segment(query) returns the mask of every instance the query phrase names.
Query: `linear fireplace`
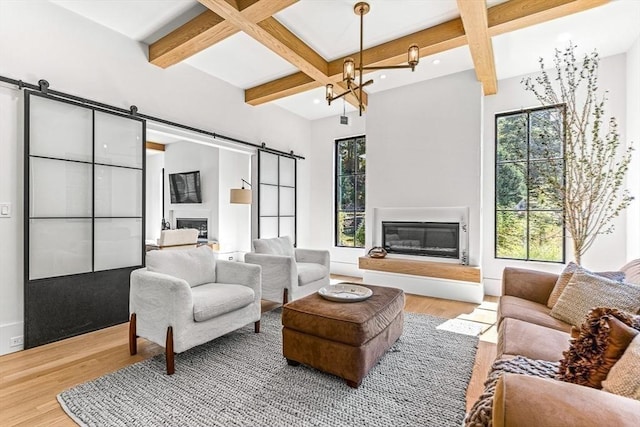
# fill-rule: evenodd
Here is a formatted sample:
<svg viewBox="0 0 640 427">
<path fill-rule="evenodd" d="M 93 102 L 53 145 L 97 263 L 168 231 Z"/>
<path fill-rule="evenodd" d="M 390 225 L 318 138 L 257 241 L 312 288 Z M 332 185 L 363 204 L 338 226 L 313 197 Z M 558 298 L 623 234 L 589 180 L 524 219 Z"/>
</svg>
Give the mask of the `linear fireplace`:
<svg viewBox="0 0 640 427">
<path fill-rule="evenodd" d="M 198 240 L 208 240 L 208 218 L 176 218 L 176 229 L 196 229 L 199 231 Z"/>
<path fill-rule="evenodd" d="M 460 259 L 460 222 L 416 222 L 382 221 L 382 245 L 388 253 Z"/>
</svg>

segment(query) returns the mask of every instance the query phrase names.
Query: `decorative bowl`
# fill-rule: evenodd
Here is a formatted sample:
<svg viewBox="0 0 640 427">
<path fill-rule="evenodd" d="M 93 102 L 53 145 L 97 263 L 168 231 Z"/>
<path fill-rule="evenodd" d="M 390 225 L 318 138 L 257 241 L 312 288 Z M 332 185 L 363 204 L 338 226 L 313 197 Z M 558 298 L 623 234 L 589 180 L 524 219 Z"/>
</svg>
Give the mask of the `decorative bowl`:
<svg viewBox="0 0 640 427">
<path fill-rule="evenodd" d="M 356 302 L 366 300 L 373 294 L 372 290 L 366 287 L 349 283 L 340 283 L 342 284 L 330 285 L 319 289 L 318 294 L 327 300 L 339 302 Z"/>
</svg>

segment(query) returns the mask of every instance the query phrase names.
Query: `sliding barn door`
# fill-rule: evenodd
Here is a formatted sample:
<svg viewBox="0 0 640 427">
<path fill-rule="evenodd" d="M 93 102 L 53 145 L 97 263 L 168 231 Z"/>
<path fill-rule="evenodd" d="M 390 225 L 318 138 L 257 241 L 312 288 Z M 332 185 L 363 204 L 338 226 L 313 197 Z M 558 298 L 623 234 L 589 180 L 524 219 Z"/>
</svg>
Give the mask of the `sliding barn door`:
<svg viewBox="0 0 640 427">
<path fill-rule="evenodd" d="M 145 121 L 128 116 L 119 115 L 81 104 L 26 91 L 25 103 L 25 349 L 126 321 L 128 317 L 129 274 L 144 264 L 144 211 Z"/>
<path fill-rule="evenodd" d="M 296 158 L 274 154 L 270 152 L 259 150 L 258 155 L 259 192 L 258 197 L 258 237 L 263 238 L 289 236 L 295 246 L 297 239 L 296 233 L 297 219 L 296 214 L 297 190 L 296 186 L 297 182 L 296 175 L 297 169 Z"/>
</svg>

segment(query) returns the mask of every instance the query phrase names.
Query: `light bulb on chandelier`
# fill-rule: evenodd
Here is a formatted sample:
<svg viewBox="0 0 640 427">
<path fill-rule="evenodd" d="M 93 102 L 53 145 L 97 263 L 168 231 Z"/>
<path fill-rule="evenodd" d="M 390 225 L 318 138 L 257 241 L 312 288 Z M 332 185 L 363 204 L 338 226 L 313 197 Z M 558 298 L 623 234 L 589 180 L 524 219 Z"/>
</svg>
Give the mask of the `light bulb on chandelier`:
<svg viewBox="0 0 640 427">
<path fill-rule="evenodd" d="M 374 70 L 404 68 L 409 68 L 414 71 L 419 62 L 420 54 L 418 44 L 413 44 L 409 46 L 407 54 L 407 65 L 385 66 L 364 66 L 363 61 L 363 16 L 369 12 L 370 8 L 369 4 L 365 2 L 357 2 L 354 7 L 355 14 L 360 16 L 360 39 L 359 64 L 356 66 L 354 59 L 350 57 L 346 58 L 343 63 L 343 80 L 346 84 L 346 91 L 336 95 L 334 92 L 334 84 L 326 84 L 326 99 L 329 106 L 335 100 L 351 94 L 355 97 L 358 103 L 360 117 L 365 109 L 363 101 L 363 88 L 373 83 L 373 79 L 363 82 L 363 70 Z M 356 78 L 356 70 L 358 74 L 358 84 L 354 85 Z"/>
</svg>

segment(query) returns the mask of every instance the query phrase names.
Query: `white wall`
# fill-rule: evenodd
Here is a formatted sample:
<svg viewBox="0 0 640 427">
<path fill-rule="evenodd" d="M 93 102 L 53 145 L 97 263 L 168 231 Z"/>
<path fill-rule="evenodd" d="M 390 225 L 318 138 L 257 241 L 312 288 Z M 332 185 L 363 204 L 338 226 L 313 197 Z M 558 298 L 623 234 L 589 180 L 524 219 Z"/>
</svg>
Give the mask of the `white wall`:
<svg viewBox="0 0 640 427">
<path fill-rule="evenodd" d="M 160 237 L 161 223 L 164 216 L 162 210 L 162 191 L 163 175 L 162 170 L 164 166 L 164 153 L 159 151 L 147 150 L 146 157 L 146 222 L 145 226 L 146 232 L 145 240 L 156 241 Z"/>
<path fill-rule="evenodd" d="M 220 149 L 219 154 L 219 192 L 218 205 L 219 219 L 218 237 L 221 252 L 233 252 L 237 251 L 246 252 L 251 251 L 251 205 L 230 204 L 230 189 L 235 188 L 241 188 L 242 184 L 241 178 L 251 183 L 251 155 Z"/>
<path fill-rule="evenodd" d="M 627 261 L 634 259 L 640 258 L 640 38 L 638 38 L 627 53 L 626 83 L 627 105 L 627 145 L 633 144 L 635 150 L 632 155 L 632 163 L 630 166 L 627 179 L 627 185 L 631 193 L 635 198 L 627 211 Z"/>
<path fill-rule="evenodd" d="M 176 218 L 208 218 L 208 240 L 218 240 L 218 221 L 219 215 L 218 211 L 219 191 L 219 148 L 190 142 L 176 142 L 166 145 L 164 154 L 165 206 L 165 218 L 170 220 L 172 229 L 176 227 Z M 171 203 L 169 175 L 175 173 L 181 173 L 199 170 L 200 174 L 202 203 Z"/>
<path fill-rule="evenodd" d="M 335 274 L 351 275 L 361 277 L 363 272 L 357 268 L 358 258 L 364 254 L 364 249 L 336 247 L 334 233 L 335 227 L 334 212 L 335 140 L 343 138 L 365 134 L 366 115 L 359 116 L 357 112 L 348 114 L 350 125 L 340 125 L 338 116 L 313 121 L 311 129 L 311 156 L 313 160 L 311 164 L 311 193 L 313 197 L 313 201 L 310 218 L 313 225 L 309 248 L 324 249 L 329 248 L 331 255 L 331 271 Z"/>
<path fill-rule="evenodd" d="M 11 217 L 0 217 L 0 354 L 20 350 L 23 346 L 9 347 L 10 338 L 23 335 L 23 324 L 22 320 L 23 308 L 23 233 L 22 229 L 23 213 L 23 177 L 22 160 L 23 156 L 22 129 L 20 103 L 21 93 L 15 89 L 0 86 L 0 203 L 11 203 Z"/>
<path fill-rule="evenodd" d="M 526 262 L 498 259 L 494 259 L 494 226 L 495 144 L 495 114 L 505 112 L 540 106 L 539 102 L 530 92 L 526 91 L 521 83 L 523 76 L 498 81 L 498 94 L 485 97 L 484 110 L 483 183 L 483 257 L 482 268 L 486 294 L 497 295 L 501 292 L 500 281 L 504 267 L 511 266 L 557 272 L 563 268 L 561 264 L 534 262 Z M 602 58 L 600 65 L 599 86 L 602 90 L 608 90 L 609 100 L 605 108 L 606 117 L 613 116 L 617 118 L 622 141 L 625 141 L 626 104 L 625 91 L 625 54 Z M 614 221 L 616 231 L 612 234 L 599 236 L 593 246 L 582 258 L 582 264 L 591 269 L 598 270 L 611 270 L 621 267 L 626 259 L 626 211 Z M 571 240 L 566 241 L 566 254 L 567 262 L 573 259 Z"/>
<path fill-rule="evenodd" d="M 299 155 L 310 156 L 310 122 L 273 105 L 254 107 L 244 104 L 244 92 L 183 63 L 164 70 L 148 63 L 146 46 L 132 41 L 126 37 L 46 1 L 17 1 L 5 0 L 0 2 L 0 75 L 33 83 L 43 78 L 50 82 L 51 88 L 127 109 L 135 104 L 142 113 L 209 130 L 255 143 L 266 142 L 268 146 L 285 151 L 293 150 Z M 0 252 L 8 263 L 0 274 L 0 294 L 2 298 L 2 313 L 0 317 L 0 352 L 4 347 L 5 330 L 21 323 L 23 318 L 22 297 L 21 232 L 22 212 L 14 208 L 15 218 L 1 220 L 4 228 L 0 242 Z M 23 131 L 16 125 L 13 136 L 6 135 L 0 158 L 0 182 L 9 185 L 0 196 L 15 206 L 20 206 L 22 153 L 18 140 Z M 299 161 L 298 166 L 298 181 L 300 196 L 298 203 L 298 237 L 300 246 L 307 245 L 310 237 L 309 220 L 310 187 L 309 161 Z M 0 123 L 11 123 L 12 118 L 0 112 Z"/>
<path fill-rule="evenodd" d="M 367 248 L 371 246 L 373 227 L 373 208 L 410 208 L 469 207 L 469 261 L 471 265 L 480 265 L 480 249 L 481 131 L 482 103 L 481 87 L 472 70 L 370 95 L 366 126 L 367 142 L 366 229 Z"/>
</svg>

